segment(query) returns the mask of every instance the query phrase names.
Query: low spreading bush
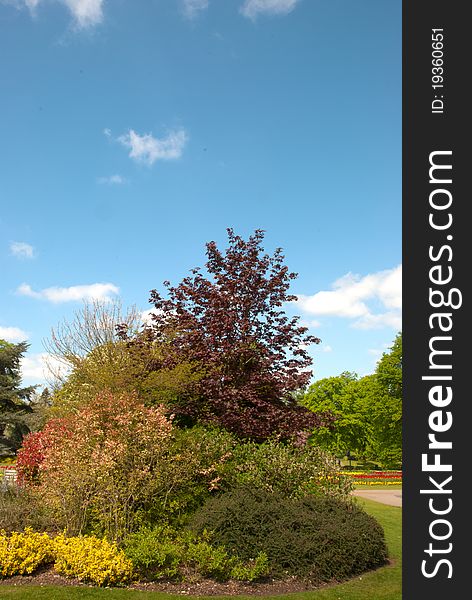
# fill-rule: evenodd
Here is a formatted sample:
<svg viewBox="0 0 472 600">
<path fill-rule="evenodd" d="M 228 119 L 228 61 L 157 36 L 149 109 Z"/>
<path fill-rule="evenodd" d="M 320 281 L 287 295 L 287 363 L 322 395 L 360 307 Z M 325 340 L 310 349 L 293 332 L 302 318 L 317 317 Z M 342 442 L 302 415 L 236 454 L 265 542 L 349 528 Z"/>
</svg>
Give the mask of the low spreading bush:
<svg viewBox="0 0 472 600">
<path fill-rule="evenodd" d="M 0 577 L 10 577 L 16 575 L 25 575 L 30 574 L 37 570 L 40 566 L 52 562 L 53 558 L 53 545 L 50 538 L 47 534 L 34 532 L 31 528 L 27 528 L 22 532 L 14 532 L 8 535 L 4 531 L 0 531 Z"/>
<path fill-rule="evenodd" d="M 150 529 L 144 528 L 133 534 L 128 535 L 123 542 L 122 546 L 127 557 L 131 560 L 136 571 L 146 578 L 151 580 L 158 579 L 162 577 L 172 577 L 177 576 L 184 551 L 184 545 L 182 541 L 177 539 L 176 533 L 167 524 Z"/>
<path fill-rule="evenodd" d="M 132 577 L 132 564 L 122 551 L 117 548 L 116 544 L 109 542 L 105 539 L 99 539 L 94 536 L 74 537 L 69 538 L 59 534 L 53 541 L 55 560 L 54 568 L 58 573 L 101 586 L 126 584 Z"/>
<path fill-rule="evenodd" d="M 386 563 L 387 551 L 382 528 L 374 519 L 354 504 L 342 502 L 334 498 L 313 495 L 301 498 L 289 498 L 279 493 L 271 493 L 263 489 L 241 487 L 211 500 L 192 517 L 191 528 L 197 533 L 210 529 L 214 543 L 236 553 L 243 560 L 249 560 L 262 551 L 267 555 L 271 575 L 280 578 L 291 575 L 317 582 L 341 580 Z"/>
<path fill-rule="evenodd" d="M 209 577 L 221 581 L 231 578 L 248 581 L 252 581 L 267 574 L 268 570 L 267 556 L 263 553 L 259 553 L 254 560 L 243 562 L 233 553 L 228 553 L 224 547 L 212 545 L 209 535 L 205 532 L 197 536 L 189 531 L 176 530 L 166 525 L 143 530 L 128 536 L 123 543 L 125 555 L 130 558 L 137 573 L 149 580 L 156 580 L 162 578 L 172 578 L 181 579 L 191 576 Z"/>
</svg>

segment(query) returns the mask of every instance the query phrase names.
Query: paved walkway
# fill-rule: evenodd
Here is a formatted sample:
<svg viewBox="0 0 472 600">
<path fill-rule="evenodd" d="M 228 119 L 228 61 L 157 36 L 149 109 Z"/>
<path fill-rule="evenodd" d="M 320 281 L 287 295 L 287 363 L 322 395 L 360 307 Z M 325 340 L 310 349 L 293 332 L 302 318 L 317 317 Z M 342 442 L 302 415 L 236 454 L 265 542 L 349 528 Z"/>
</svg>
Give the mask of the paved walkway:
<svg viewBox="0 0 472 600">
<path fill-rule="evenodd" d="M 385 490 L 363 489 L 355 489 L 352 493 L 357 496 L 363 497 L 375 501 L 393 506 L 402 507 L 402 490 L 400 489 Z"/>
</svg>

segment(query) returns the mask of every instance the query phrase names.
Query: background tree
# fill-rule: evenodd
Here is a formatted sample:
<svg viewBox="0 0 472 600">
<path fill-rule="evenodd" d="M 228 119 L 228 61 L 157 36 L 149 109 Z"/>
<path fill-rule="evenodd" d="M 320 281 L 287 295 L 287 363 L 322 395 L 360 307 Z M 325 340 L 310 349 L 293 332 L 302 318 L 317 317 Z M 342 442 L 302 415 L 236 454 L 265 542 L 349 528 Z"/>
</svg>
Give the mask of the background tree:
<svg viewBox="0 0 472 600">
<path fill-rule="evenodd" d="M 50 416 L 50 412 L 52 404 L 53 397 L 48 387 L 44 387 L 42 391 L 38 391 L 41 386 L 38 385 L 29 399 L 29 406 L 32 412 L 27 414 L 25 417 L 25 421 L 30 431 L 35 432 L 39 430 L 43 427 Z"/>
<path fill-rule="evenodd" d="M 313 432 L 312 441 L 315 444 L 332 452 L 339 457 L 345 456 L 349 453 L 362 453 L 366 446 L 367 432 L 367 425 L 363 412 L 359 409 L 355 388 L 358 381 L 357 374 L 350 372 L 343 372 L 341 375 L 322 379 L 312 384 L 303 399 L 303 404 L 315 412 L 330 411 L 336 420 L 331 427 L 320 427 Z"/>
<path fill-rule="evenodd" d="M 402 334 L 399 333 L 389 351 L 384 353 L 377 365 L 375 373 L 359 379 L 353 373 L 344 373 L 339 376 L 323 379 L 311 385 L 302 402 L 312 410 L 318 411 L 329 410 L 335 415 L 335 422 L 332 428 L 319 428 L 313 432 L 313 442 L 344 457 L 349 452 L 356 454 L 360 457 L 379 462 L 386 467 L 396 467 L 402 462 Z"/>
<path fill-rule="evenodd" d="M 57 388 L 67 380 L 68 375 L 75 370 L 87 371 L 87 358 L 93 353 L 94 370 L 98 365 L 106 372 L 117 368 L 122 369 L 122 362 L 128 364 L 129 359 L 127 350 L 124 344 L 117 346 L 117 326 L 120 325 L 132 333 L 138 331 L 142 324 L 141 315 L 134 306 L 124 311 L 119 300 L 106 301 L 102 300 L 90 300 L 83 303 L 82 308 L 76 311 L 72 320 L 65 320 L 56 327 L 52 329 L 50 338 L 44 341 L 45 349 L 52 358 L 49 364 L 50 373 L 56 381 Z"/>
<path fill-rule="evenodd" d="M 198 421 L 216 423 L 241 436 L 261 440 L 273 435 L 286 438 L 331 420 L 328 415 L 315 415 L 297 403 L 292 393 L 305 386 L 311 377 L 309 367 L 312 361 L 306 347 L 321 340 L 306 333 L 308 328 L 298 325 L 299 317 L 288 318 L 282 305 L 297 298 L 287 292 L 296 274 L 289 271 L 280 247 L 270 257 L 262 249 L 263 231 L 258 230 L 246 241 L 228 228 L 229 247 L 222 253 L 213 240 L 206 245 L 206 275 L 197 267 L 176 287 L 164 281 L 169 296 L 165 299 L 156 289 L 151 292 L 151 301 L 155 308 L 152 325 L 144 333 L 154 341 L 165 344 L 166 351 L 153 367 L 156 372 L 175 369 L 177 365 L 187 364 L 196 376 L 190 387 L 173 400 L 171 410 L 179 417 L 193 423 Z M 121 334 L 126 338 L 126 327 Z"/>
<path fill-rule="evenodd" d="M 12 456 L 20 446 L 23 436 L 29 432 L 29 428 L 26 422 L 26 416 L 33 411 L 27 402 L 35 390 L 35 386 L 22 387 L 20 367 L 21 359 L 29 346 L 25 341 L 15 344 L 0 340 L 0 456 Z"/>
<path fill-rule="evenodd" d="M 131 347 L 118 337 L 117 330 L 118 324 L 134 335 L 142 325 L 141 315 L 134 306 L 124 311 L 119 300 L 107 301 L 92 300 L 84 302 L 82 308 L 75 312 L 72 321 L 65 320 L 52 330 L 50 338 L 43 343 L 50 356 L 49 369 L 53 379 L 52 383 L 54 390 L 50 415 L 62 416 L 81 407 L 85 403 L 92 400 L 97 394 L 104 391 L 116 392 L 141 392 L 144 387 L 142 382 L 149 372 L 153 348 L 147 345 Z"/>
<path fill-rule="evenodd" d="M 361 392 L 371 426 L 371 431 L 369 443 L 371 456 L 376 456 L 384 466 L 393 467 L 398 466 L 402 459 L 402 334 L 398 333 L 394 342 L 389 351 L 384 353 L 377 365 L 375 374 L 370 381 L 363 382 Z"/>
</svg>

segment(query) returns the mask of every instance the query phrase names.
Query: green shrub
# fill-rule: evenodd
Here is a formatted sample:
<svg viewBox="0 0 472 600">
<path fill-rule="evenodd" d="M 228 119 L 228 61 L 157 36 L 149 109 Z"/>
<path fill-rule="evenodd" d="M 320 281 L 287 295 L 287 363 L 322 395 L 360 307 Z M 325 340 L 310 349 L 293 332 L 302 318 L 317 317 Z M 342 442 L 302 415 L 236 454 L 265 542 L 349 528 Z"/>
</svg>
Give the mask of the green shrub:
<svg viewBox="0 0 472 600">
<path fill-rule="evenodd" d="M 232 578 L 248 581 L 252 581 L 267 574 L 267 557 L 262 553 L 253 560 L 242 562 L 235 553 L 228 553 L 224 547 L 212 544 L 209 535 L 204 531 L 198 536 L 187 530 L 178 530 L 165 525 L 147 529 L 143 529 L 134 534 L 130 534 L 123 542 L 124 553 L 132 561 L 135 571 L 147 579 L 152 580 L 163 578 L 173 578 L 182 579 L 191 576 L 209 577 L 222 581 Z"/>
<path fill-rule="evenodd" d="M 349 478 L 339 474 L 339 469 L 334 457 L 319 448 L 311 446 L 297 447 L 288 443 L 283 444 L 272 440 L 261 444 L 238 441 L 234 436 L 223 430 L 197 426 L 189 429 L 174 429 L 172 435 L 173 443 L 166 456 L 167 460 L 160 465 L 166 485 L 156 494 L 153 507 L 148 516 L 148 523 L 165 520 L 177 525 L 183 525 L 190 515 L 212 497 L 243 485 L 278 492 L 287 497 L 303 497 L 309 493 L 331 496 L 347 500 L 352 489 L 352 483 Z"/>
<path fill-rule="evenodd" d="M 176 525 L 185 521 L 187 516 L 203 505 L 220 486 L 221 478 L 220 473 L 232 455 L 232 450 L 236 444 L 235 438 L 230 434 L 222 430 L 197 426 L 189 429 L 182 429 L 174 428 L 172 432 L 172 444 L 166 455 L 165 460 L 161 460 L 159 467 L 162 473 L 162 478 L 165 483 L 157 492 L 152 509 L 149 513 L 148 518 L 150 523 L 163 520 L 169 521 Z"/>
<path fill-rule="evenodd" d="M 221 547 L 214 547 L 207 541 L 198 539 L 188 544 L 184 558 L 187 568 L 204 577 L 210 577 L 220 581 L 227 580 L 230 576 L 232 567 L 236 560 L 235 558 L 229 557 L 225 549 Z"/>
<path fill-rule="evenodd" d="M 272 492 L 277 492 L 286 497 L 302 497 L 308 494 L 317 494 L 330 496 L 342 499 L 347 499 L 352 489 L 352 484 L 348 477 L 338 474 L 339 468 L 334 457 L 317 447 L 311 446 L 298 447 L 291 444 L 277 442 L 272 440 L 261 444 L 249 442 L 239 444 L 233 449 L 231 459 L 222 466 L 219 471 L 220 482 L 219 487 L 224 491 L 228 491 L 236 487 L 247 486 Z"/>
<path fill-rule="evenodd" d="M 230 575 L 233 579 L 251 582 L 265 576 L 269 573 L 269 563 L 267 555 L 265 552 L 260 552 L 255 559 L 244 563 L 239 561 L 232 567 Z"/>
<path fill-rule="evenodd" d="M 193 516 L 191 528 L 197 533 L 206 529 L 211 530 L 213 542 L 237 553 L 241 560 L 247 561 L 263 551 L 267 556 L 271 575 L 277 577 L 292 575 L 318 582 L 340 580 L 385 564 L 387 553 L 383 531 L 379 524 L 356 505 L 321 496 L 312 496 L 290 499 L 279 493 L 270 493 L 265 490 L 245 487 L 236 489 L 211 500 Z"/>
<path fill-rule="evenodd" d="M 178 540 L 175 531 L 168 526 L 164 525 L 152 528 L 144 528 L 135 533 L 128 535 L 123 542 L 122 546 L 126 555 L 132 562 L 135 570 L 142 576 L 148 579 L 153 580 L 165 577 L 173 577 L 178 575 L 185 547 L 183 542 Z"/>
</svg>

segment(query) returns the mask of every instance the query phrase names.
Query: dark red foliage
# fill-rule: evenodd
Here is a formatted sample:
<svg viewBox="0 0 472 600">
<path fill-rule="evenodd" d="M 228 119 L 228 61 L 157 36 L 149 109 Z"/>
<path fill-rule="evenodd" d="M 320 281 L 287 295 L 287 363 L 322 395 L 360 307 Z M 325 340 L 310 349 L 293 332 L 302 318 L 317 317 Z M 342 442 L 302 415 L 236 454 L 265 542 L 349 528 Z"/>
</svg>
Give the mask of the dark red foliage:
<svg viewBox="0 0 472 600">
<path fill-rule="evenodd" d="M 318 338 L 307 334 L 307 328 L 298 324 L 299 317 L 288 318 L 283 309 L 283 304 L 297 299 L 288 293 L 291 282 L 297 275 L 288 271 L 280 247 L 270 256 L 264 253 L 261 243 L 265 232 L 258 230 L 246 241 L 228 229 L 229 246 L 223 254 L 213 241 L 206 244 L 206 277 L 198 267 L 176 287 L 164 281 L 168 294 L 167 300 L 156 290 L 151 291 L 151 300 L 156 310 L 151 327 L 146 330 L 141 338 L 168 342 L 171 349 L 156 368 L 172 368 L 179 363 L 191 363 L 204 368 L 204 374 L 197 384 L 193 384 L 192 393 L 178 401 L 172 408 L 176 415 L 186 416 L 194 421 L 213 422 L 240 436 L 261 440 L 274 434 L 286 439 L 320 425 L 330 425 L 331 415 L 316 415 L 302 407 L 294 400 L 293 393 L 306 385 L 311 377 L 310 365 L 312 361 L 306 349 L 309 344 L 321 342 Z"/>
</svg>

